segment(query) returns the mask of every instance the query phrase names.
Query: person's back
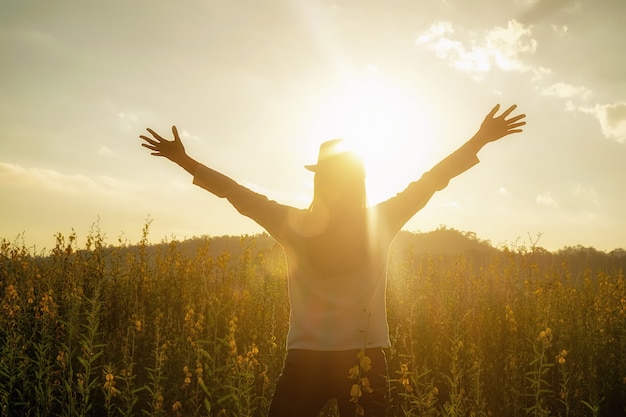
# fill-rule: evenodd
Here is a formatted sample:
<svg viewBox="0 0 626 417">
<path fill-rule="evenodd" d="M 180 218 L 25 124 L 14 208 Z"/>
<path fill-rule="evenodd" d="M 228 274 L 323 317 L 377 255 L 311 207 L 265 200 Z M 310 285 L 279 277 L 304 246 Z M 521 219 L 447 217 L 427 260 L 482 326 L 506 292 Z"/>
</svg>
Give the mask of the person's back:
<svg viewBox="0 0 626 417">
<path fill-rule="evenodd" d="M 361 208 L 329 216 L 324 220 L 324 228 L 317 228 L 319 233 L 308 235 L 295 228 L 280 241 L 285 250 L 289 271 L 289 292 L 291 303 L 290 329 L 288 339 L 288 348 L 320 350 L 343 350 L 373 347 L 385 347 L 389 344 L 384 301 L 387 253 L 390 242 L 380 238 L 377 225 L 367 214 L 369 210 Z M 305 212 L 303 224 L 315 214 Z M 372 325 L 372 320 L 378 323 Z"/>
</svg>

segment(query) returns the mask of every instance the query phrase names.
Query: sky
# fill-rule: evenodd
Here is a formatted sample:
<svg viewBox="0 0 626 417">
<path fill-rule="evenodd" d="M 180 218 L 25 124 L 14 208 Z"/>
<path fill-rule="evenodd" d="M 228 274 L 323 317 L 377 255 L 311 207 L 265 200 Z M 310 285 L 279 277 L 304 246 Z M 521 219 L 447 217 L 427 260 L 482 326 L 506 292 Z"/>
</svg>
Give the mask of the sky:
<svg viewBox="0 0 626 417">
<path fill-rule="evenodd" d="M 626 247 L 626 53 L 626 3 L 622 0 L 343 0 L 227 0 L 106 0 L 2 0 L 0 10 L 0 239 L 24 243 L 38 252 L 53 248 L 56 235 L 76 234 L 79 246 L 98 230 L 108 244 L 137 244 L 147 223 L 151 243 L 202 236 L 256 234 L 263 230 L 252 221 L 238 214 L 229 203 L 193 185 L 191 175 L 164 158 L 152 157 L 139 138 L 148 126 L 170 139 L 172 125 L 176 125 L 188 153 L 200 162 L 281 203 L 306 208 L 311 202 L 313 176 L 302 165 L 314 163 L 321 141 L 344 136 L 363 152 L 367 169 L 368 200 L 371 205 L 395 195 L 471 137 L 494 104 L 513 105 L 528 116 L 524 131 L 488 145 L 479 154 L 480 164 L 455 179 L 404 226 L 407 231 L 426 232 L 443 226 L 473 233 L 496 246 L 540 246 L 550 250 L 579 245 L 605 251 Z"/>
</svg>

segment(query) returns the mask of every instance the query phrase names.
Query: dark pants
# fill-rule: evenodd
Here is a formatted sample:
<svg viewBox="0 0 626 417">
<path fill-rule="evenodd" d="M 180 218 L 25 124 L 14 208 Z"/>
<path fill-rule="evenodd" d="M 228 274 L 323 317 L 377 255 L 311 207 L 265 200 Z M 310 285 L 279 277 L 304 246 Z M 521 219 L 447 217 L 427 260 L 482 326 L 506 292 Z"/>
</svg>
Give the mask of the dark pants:
<svg viewBox="0 0 626 417">
<path fill-rule="evenodd" d="M 349 370 L 360 362 L 357 356 L 359 350 L 325 352 L 326 351 L 288 350 L 282 374 L 279 376 L 269 410 L 269 417 L 315 417 L 330 399 L 337 399 L 340 417 L 353 417 L 357 415 L 357 403 L 351 400 L 351 388 L 358 381 L 349 377 Z M 360 377 L 367 377 L 372 391 L 362 389 L 362 394 L 358 399 L 358 404 L 362 409 L 365 417 L 384 417 L 387 403 L 388 389 L 387 366 L 384 351 L 379 348 L 365 350 L 365 355 L 371 359 L 371 370 L 361 373 Z"/>
</svg>

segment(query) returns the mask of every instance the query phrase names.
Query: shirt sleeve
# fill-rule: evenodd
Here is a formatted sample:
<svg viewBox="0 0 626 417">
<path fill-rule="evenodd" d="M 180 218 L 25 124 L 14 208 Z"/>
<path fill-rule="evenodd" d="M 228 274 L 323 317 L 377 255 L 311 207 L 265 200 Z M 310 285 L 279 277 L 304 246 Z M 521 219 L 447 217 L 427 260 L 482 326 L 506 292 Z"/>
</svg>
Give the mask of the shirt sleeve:
<svg viewBox="0 0 626 417">
<path fill-rule="evenodd" d="M 478 163 L 479 159 L 473 150 L 466 144 L 461 147 L 441 161 L 430 170 L 422 175 L 420 179 L 412 183 L 404 190 L 395 196 L 379 204 L 377 208 L 378 215 L 384 220 L 388 233 L 395 235 L 413 215 L 426 205 L 435 192 L 444 189 L 451 179 L 466 171 Z"/>
<path fill-rule="evenodd" d="M 226 198 L 239 213 L 252 219 L 278 240 L 284 227 L 288 213 L 291 208 L 268 199 L 266 196 L 255 192 L 239 184 L 230 178 L 199 163 L 194 174 L 193 183 L 221 198 Z"/>
</svg>

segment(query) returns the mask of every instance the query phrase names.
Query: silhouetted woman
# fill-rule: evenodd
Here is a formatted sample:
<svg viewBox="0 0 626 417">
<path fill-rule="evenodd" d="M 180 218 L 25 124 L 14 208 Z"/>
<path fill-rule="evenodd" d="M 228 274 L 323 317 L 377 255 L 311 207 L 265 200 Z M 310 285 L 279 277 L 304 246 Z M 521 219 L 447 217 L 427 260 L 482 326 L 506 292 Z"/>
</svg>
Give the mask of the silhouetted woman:
<svg viewBox="0 0 626 417">
<path fill-rule="evenodd" d="M 366 207 L 365 173 L 362 161 L 346 150 L 341 139 L 321 143 L 317 164 L 306 167 L 315 173 L 313 202 L 307 210 L 280 204 L 252 191 L 229 178 L 199 163 L 187 155 L 176 128 L 172 128 L 174 139 L 169 141 L 148 128 L 152 137 L 140 136 L 154 156 L 163 156 L 179 165 L 193 176 L 193 183 L 220 197 L 225 198 L 242 214 L 256 221 L 284 248 L 288 265 L 288 290 L 291 310 L 285 364 L 277 382 L 269 413 L 270 417 L 315 417 L 329 399 L 336 398 L 341 417 L 358 415 L 381 416 L 385 414 L 387 395 L 387 367 L 383 349 L 390 347 L 385 305 L 386 274 L 388 251 L 393 239 L 407 221 L 426 204 L 435 192 L 444 189 L 450 180 L 478 163 L 477 152 L 486 144 L 523 129 L 525 114 L 509 117 L 517 106 L 512 106 L 497 117 L 498 104 L 487 115 L 477 133 L 466 143 L 397 195 L 372 207 Z"/>
</svg>

